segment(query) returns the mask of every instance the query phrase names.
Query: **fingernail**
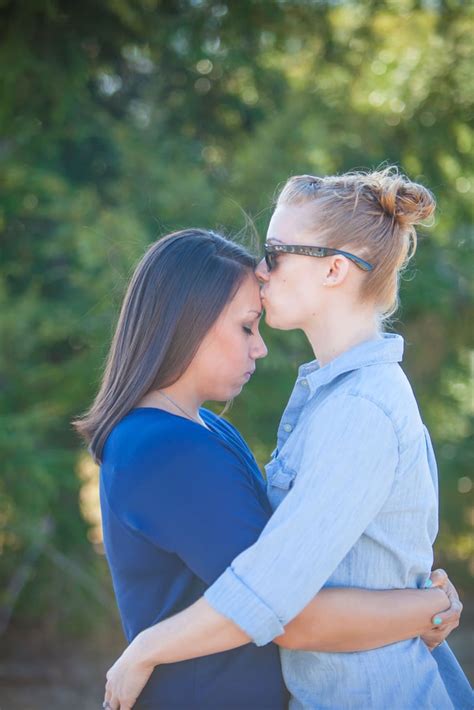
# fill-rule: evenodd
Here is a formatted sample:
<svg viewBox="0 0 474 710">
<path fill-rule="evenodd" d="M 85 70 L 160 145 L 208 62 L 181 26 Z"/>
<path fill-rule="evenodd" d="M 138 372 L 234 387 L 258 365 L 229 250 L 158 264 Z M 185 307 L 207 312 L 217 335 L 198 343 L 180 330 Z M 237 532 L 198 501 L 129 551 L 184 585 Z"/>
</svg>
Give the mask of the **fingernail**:
<svg viewBox="0 0 474 710">
<path fill-rule="evenodd" d="M 429 577 L 425 582 L 424 588 L 428 588 L 432 587 L 432 581 Z"/>
<path fill-rule="evenodd" d="M 441 625 L 442 623 L 442 619 L 438 616 L 434 618 L 433 623 L 436 625 Z"/>
</svg>

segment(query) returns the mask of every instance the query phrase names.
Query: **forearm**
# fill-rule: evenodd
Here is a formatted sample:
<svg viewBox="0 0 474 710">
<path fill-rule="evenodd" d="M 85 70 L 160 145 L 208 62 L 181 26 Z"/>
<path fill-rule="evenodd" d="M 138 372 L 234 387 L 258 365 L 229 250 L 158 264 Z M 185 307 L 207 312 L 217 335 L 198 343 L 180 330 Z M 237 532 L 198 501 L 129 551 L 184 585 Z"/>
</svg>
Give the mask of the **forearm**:
<svg viewBox="0 0 474 710">
<path fill-rule="evenodd" d="M 422 635 L 432 628 L 431 617 L 450 606 L 446 595 L 441 589 L 374 591 L 350 588 L 338 589 L 322 589 L 305 609 L 285 627 L 285 633 L 273 640 L 279 645 L 286 648 L 312 651 L 335 652 L 348 652 L 368 650 Z"/>
<path fill-rule="evenodd" d="M 423 634 L 431 628 L 431 617 L 449 605 L 446 595 L 440 589 L 422 590 L 370 591 L 353 589 L 323 589 L 299 615 L 285 627 L 285 633 L 273 640 L 280 646 L 293 649 L 333 652 L 345 652 L 367 650 Z M 136 637 L 129 649 L 139 663 L 153 666 L 186 660 L 236 648 L 253 640 L 235 623 L 212 608 L 205 599 L 201 598 L 185 610 L 145 630 Z"/>
<path fill-rule="evenodd" d="M 229 619 L 214 610 L 205 599 L 203 597 L 185 610 L 143 631 L 132 643 L 141 660 L 145 663 L 155 665 L 171 663 L 212 654 L 241 646 L 252 641 L 241 628 Z"/>
</svg>

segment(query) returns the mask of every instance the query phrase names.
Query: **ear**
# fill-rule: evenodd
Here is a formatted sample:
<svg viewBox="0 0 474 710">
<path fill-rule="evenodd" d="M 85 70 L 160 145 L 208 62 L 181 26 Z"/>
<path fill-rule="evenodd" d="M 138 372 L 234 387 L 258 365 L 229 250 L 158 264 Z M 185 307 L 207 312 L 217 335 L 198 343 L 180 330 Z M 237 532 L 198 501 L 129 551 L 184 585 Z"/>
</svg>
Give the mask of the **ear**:
<svg viewBox="0 0 474 710">
<path fill-rule="evenodd" d="M 333 287 L 342 284 L 345 280 L 349 271 L 349 262 L 347 258 L 342 255 L 335 255 L 327 259 L 328 265 L 323 282 L 323 285 Z"/>
</svg>

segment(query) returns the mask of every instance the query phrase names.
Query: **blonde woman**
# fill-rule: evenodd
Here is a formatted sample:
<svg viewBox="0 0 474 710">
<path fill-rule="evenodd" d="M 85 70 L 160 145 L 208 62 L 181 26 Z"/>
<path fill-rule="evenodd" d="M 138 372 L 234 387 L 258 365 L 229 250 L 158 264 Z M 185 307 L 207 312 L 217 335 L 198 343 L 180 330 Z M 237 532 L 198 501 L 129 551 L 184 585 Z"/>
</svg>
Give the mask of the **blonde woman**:
<svg viewBox="0 0 474 710">
<path fill-rule="evenodd" d="M 433 450 L 408 381 L 399 365 L 403 355 L 402 337 L 382 333 L 383 319 L 397 308 L 399 273 L 417 244 L 414 225 L 432 216 L 435 206 L 433 197 L 426 189 L 389 169 L 368 174 L 356 173 L 324 178 L 301 176 L 290 179 L 281 192 L 268 231 L 264 259 L 257 268 L 268 325 L 282 330 L 303 329 L 318 359 L 302 367 L 279 427 L 275 454 L 267 466 L 267 494 L 274 513 L 255 543 L 235 558 L 229 567 L 207 590 L 202 598 L 185 610 L 138 635 L 108 674 L 105 707 L 131 708 L 155 666 L 240 647 L 252 641 L 261 647 L 276 639 L 280 645 L 283 676 L 291 695 L 290 708 L 372 708 L 444 710 L 471 707 L 472 697 L 465 677 L 444 643 L 435 656 L 419 636 L 374 649 L 368 641 L 373 630 L 370 626 L 354 640 L 354 648 L 370 648 L 345 654 L 336 641 L 315 652 L 318 623 L 307 646 L 285 643 L 286 626 L 304 619 L 303 610 L 322 588 L 343 587 L 350 595 L 355 589 L 415 589 L 423 585 L 433 564 L 432 547 L 437 531 L 437 473 Z M 187 410 L 186 391 L 181 388 L 179 404 Z M 348 620 L 359 612 L 354 604 L 347 609 Z"/>
</svg>

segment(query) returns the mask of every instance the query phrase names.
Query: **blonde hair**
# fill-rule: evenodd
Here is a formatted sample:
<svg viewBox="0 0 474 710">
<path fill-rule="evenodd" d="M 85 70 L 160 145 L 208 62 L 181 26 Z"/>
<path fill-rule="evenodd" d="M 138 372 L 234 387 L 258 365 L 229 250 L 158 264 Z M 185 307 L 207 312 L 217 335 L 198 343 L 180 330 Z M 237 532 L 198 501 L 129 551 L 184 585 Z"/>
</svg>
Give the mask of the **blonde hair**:
<svg viewBox="0 0 474 710">
<path fill-rule="evenodd" d="M 318 245 L 349 250 L 374 265 L 373 270 L 365 274 L 360 296 L 365 300 L 374 300 L 381 317 L 386 318 L 395 312 L 398 306 L 399 277 L 402 270 L 416 251 L 417 241 L 415 226 L 432 216 L 436 205 L 434 197 L 428 189 L 399 173 L 396 167 L 391 166 L 380 170 L 369 172 L 356 171 L 337 176 L 318 177 L 307 175 L 290 177 L 278 195 L 276 205 L 314 205 L 314 226 L 318 231 Z"/>
</svg>

